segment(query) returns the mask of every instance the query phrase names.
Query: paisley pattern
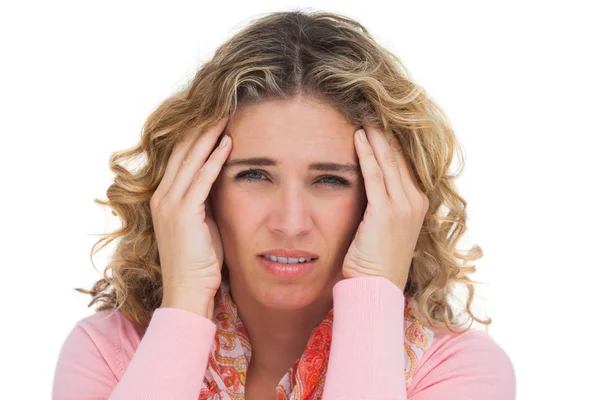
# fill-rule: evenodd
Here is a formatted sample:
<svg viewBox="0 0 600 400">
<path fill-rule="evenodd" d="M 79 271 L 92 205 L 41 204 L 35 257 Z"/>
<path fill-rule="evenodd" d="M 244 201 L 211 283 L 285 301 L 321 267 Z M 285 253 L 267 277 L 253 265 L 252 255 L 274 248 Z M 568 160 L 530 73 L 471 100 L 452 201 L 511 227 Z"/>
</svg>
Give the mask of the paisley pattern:
<svg viewBox="0 0 600 400">
<path fill-rule="evenodd" d="M 246 373 L 251 355 L 251 348 L 247 332 L 237 313 L 237 308 L 230 295 L 230 289 L 228 280 L 223 280 L 215 296 L 215 309 L 213 320 L 217 327 L 215 338 L 209 357 L 208 364 L 200 394 L 199 400 L 223 400 L 244 399 L 244 390 L 246 379 Z M 332 338 L 333 308 L 312 332 L 304 352 L 281 379 L 276 389 L 277 400 L 318 400 L 322 398 Z M 405 303 L 404 336 L 405 362 L 405 376 L 406 388 L 410 385 L 416 367 L 424 352 L 433 344 L 433 332 L 421 324 L 414 315 L 414 302 L 408 298 Z"/>
</svg>

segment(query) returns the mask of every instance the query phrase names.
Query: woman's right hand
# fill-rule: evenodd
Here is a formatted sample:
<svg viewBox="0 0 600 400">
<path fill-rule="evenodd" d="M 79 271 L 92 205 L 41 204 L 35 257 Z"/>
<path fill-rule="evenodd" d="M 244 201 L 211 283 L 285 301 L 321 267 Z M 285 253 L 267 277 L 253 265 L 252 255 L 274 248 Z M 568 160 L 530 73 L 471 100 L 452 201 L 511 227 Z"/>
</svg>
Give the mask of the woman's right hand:
<svg viewBox="0 0 600 400">
<path fill-rule="evenodd" d="M 189 138 L 176 144 L 170 157 L 163 177 L 150 201 L 151 212 L 160 259 L 163 288 L 163 297 L 161 307 L 183 308 L 211 319 L 214 309 L 214 297 L 221 283 L 221 271 L 223 264 L 223 247 L 219 232 L 207 200 L 212 186 L 231 150 L 231 138 L 227 135 L 227 143 L 214 149 L 217 140 L 226 127 L 229 117 L 224 117 L 195 138 Z"/>
</svg>

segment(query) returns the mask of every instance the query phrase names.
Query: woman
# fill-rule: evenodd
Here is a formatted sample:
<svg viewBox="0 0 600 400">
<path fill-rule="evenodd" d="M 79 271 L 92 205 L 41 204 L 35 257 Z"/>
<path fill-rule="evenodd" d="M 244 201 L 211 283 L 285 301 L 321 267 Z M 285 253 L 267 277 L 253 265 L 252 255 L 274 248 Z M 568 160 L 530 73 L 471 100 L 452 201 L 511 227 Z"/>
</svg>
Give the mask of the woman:
<svg viewBox="0 0 600 400">
<path fill-rule="evenodd" d="M 465 255 L 455 249 L 465 229 L 466 203 L 458 194 L 448 169 L 458 143 L 443 113 L 418 85 L 411 81 L 398 58 L 379 46 L 360 23 L 334 13 L 279 12 L 260 17 L 220 47 L 186 89 L 164 102 L 147 120 L 140 145 L 114 155 L 110 162 L 117 177 L 107 192 L 108 204 L 125 224 L 98 242 L 121 239 L 103 278 L 87 293 L 99 304 L 95 314 L 77 322 L 62 347 L 55 374 L 53 394 L 54 399 L 420 399 L 515 399 L 515 373 L 508 355 L 484 332 L 462 327 L 449 301 L 452 285 L 464 282 L 470 293 L 464 316 L 488 325 L 470 312 L 475 283 L 466 275 L 475 268 L 460 263 L 482 257 L 478 246 Z M 128 171 L 122 163 L 143 154 L 147 161 L 140 170 Z"/>
</svg>

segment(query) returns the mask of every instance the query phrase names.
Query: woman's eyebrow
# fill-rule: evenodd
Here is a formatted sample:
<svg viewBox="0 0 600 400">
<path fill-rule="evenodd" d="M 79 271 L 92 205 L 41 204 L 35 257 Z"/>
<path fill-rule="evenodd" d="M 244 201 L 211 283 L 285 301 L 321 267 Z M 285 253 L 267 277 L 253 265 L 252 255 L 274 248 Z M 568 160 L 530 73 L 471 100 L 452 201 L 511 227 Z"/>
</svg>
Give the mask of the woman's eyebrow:
<svg viewBox="0 0 600 400">
<path fill-rule="evenodd" d="M 352 175 L 359 175 L 359 167 L 353 163 L 342 163 L 320 162 L 310 164 L 309 170 L 346 173 Z M 223 166 L 224 169 L 236 166 L 277 166 L 278 162 L 272 158 L 262 157 L 256 157 L 252 158 L 247 158 L 228 160 Z"/>
</svg>

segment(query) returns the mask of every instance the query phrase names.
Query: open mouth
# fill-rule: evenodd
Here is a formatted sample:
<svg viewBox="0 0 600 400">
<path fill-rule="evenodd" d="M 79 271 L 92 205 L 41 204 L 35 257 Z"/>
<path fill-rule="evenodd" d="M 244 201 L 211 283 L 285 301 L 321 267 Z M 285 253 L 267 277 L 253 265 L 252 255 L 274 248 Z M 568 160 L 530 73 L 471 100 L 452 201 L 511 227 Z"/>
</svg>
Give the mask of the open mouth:
<svg viewBox="0 0 600 400">
<path fill-rule="evenodd" d="M 259 262 L 264 269 L 275 276 L 287 278 L 297 278 L 308 274 L 314 269 L 317 259 L 317 258 L 300 260 L 296 259 L 290 259 L 283 258 L 283 262 L 279 261 L 273 261 L 273 257 L 263 256 L 259 256 Z M 280 260 L 280 257 L 275 259 Z"/>
<path fill-rule="evenodd" d="M 267 258 L 268 259 L 274 262 L 277 262 L 290 265 L 299 264 L 310 262 L 316 260 L 316 258 L 303 257 L 297 258 L 276 257 L 274 256 L 262 255 L 261 257 Z"/>
</svg>

